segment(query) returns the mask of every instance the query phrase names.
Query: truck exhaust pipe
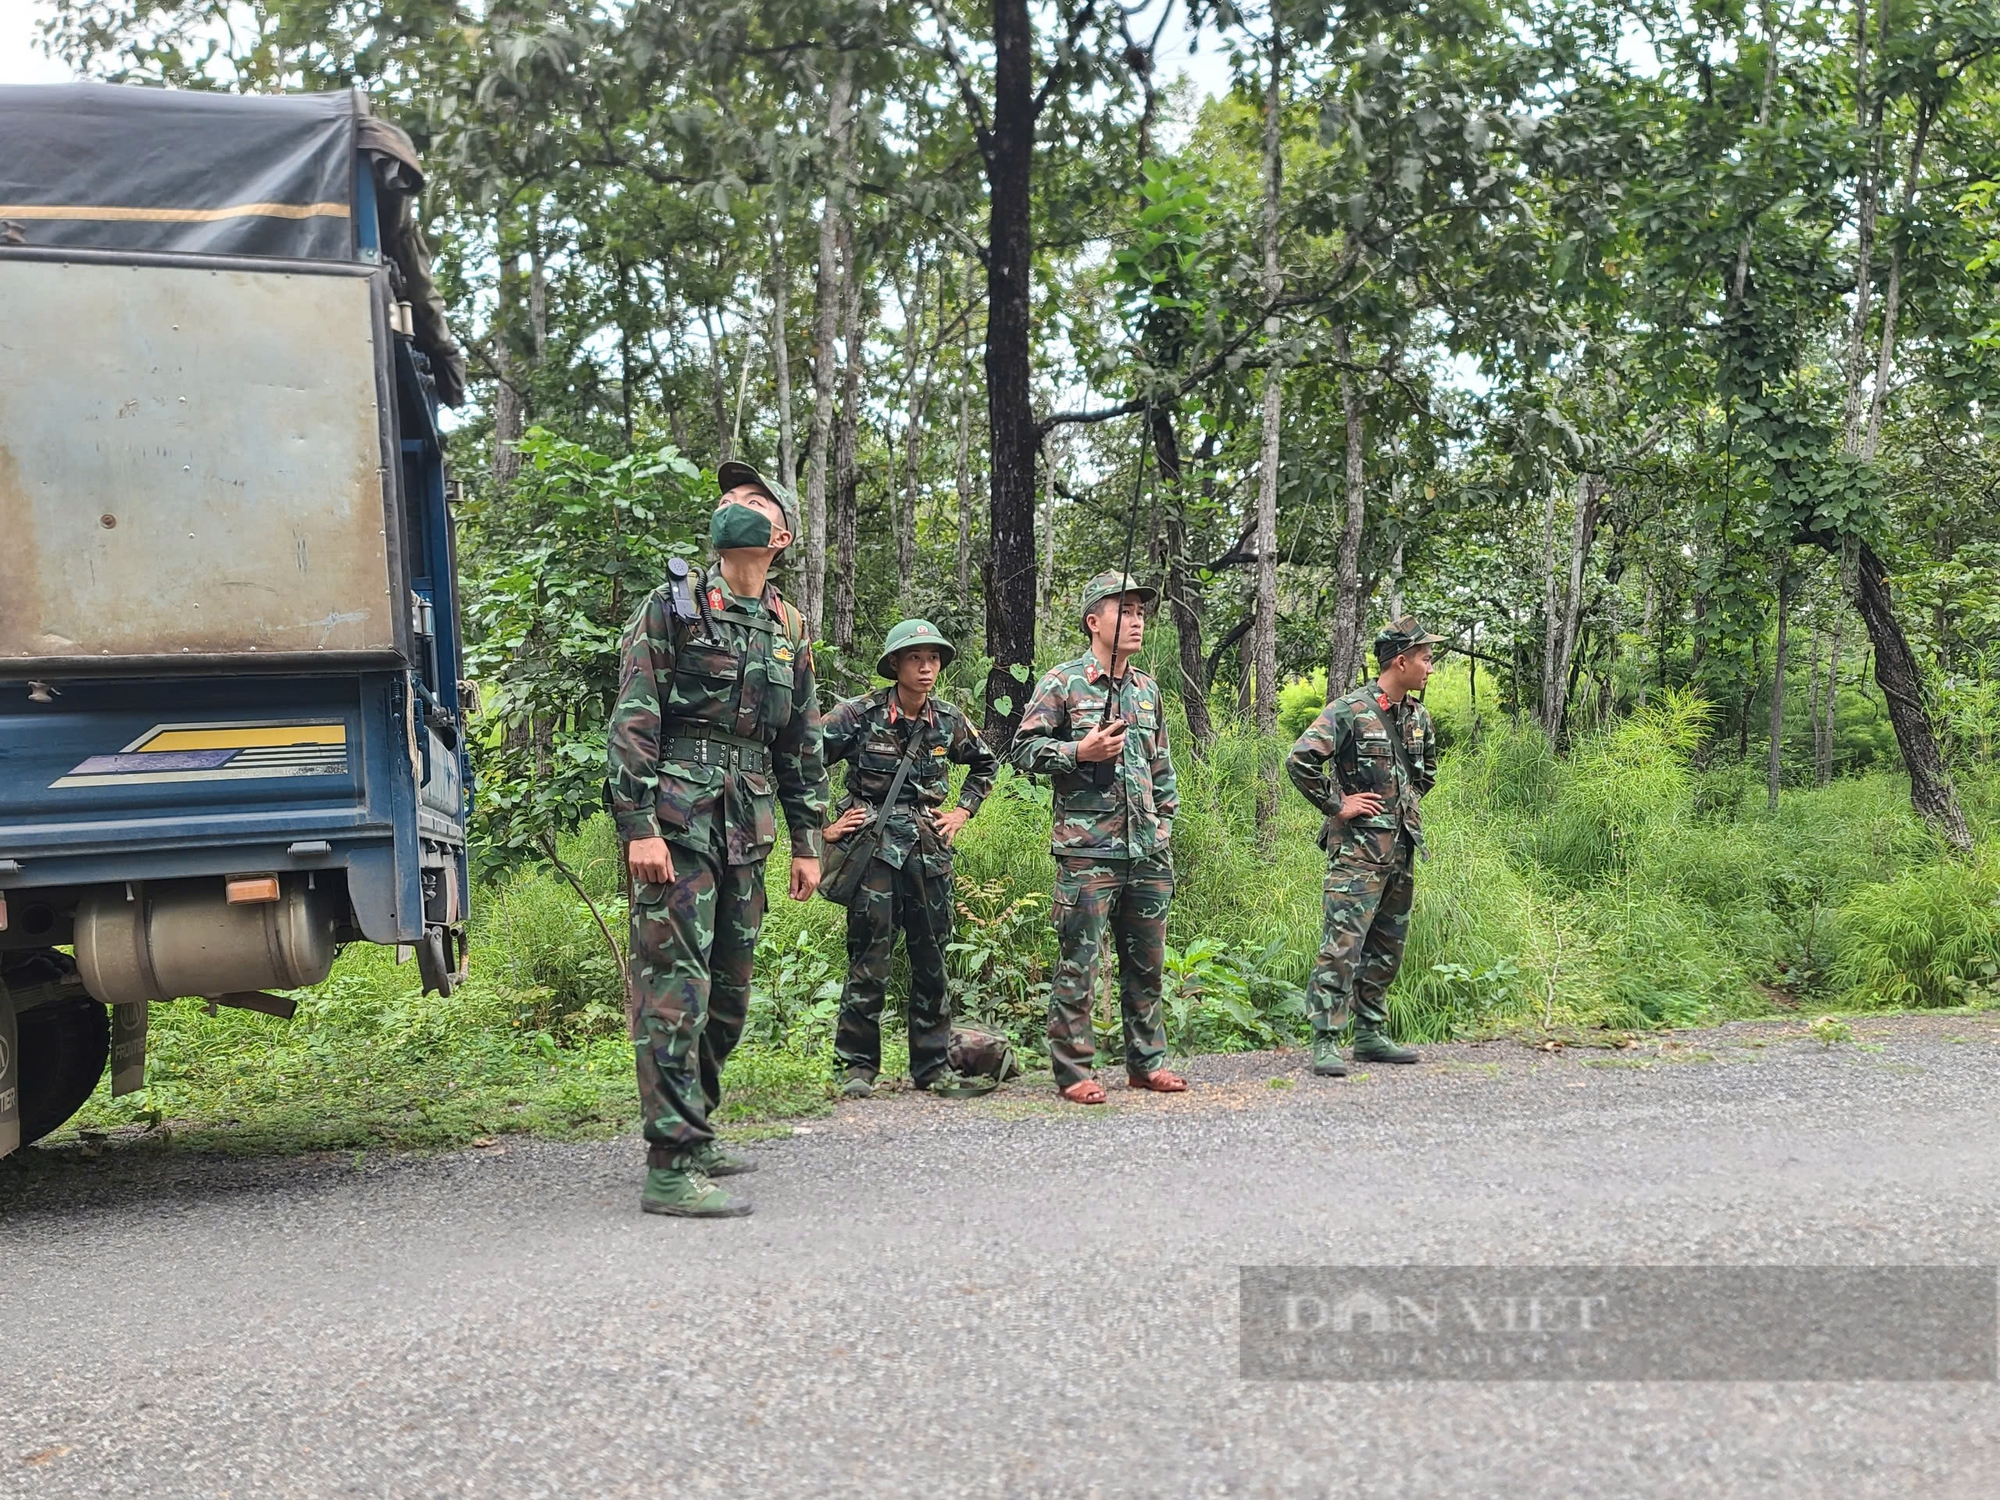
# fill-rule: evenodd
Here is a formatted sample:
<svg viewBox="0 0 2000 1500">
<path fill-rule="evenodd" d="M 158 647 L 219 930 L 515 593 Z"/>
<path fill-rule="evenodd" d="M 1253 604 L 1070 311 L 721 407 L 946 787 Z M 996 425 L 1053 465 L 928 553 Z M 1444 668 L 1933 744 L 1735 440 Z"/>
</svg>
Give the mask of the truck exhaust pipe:
<svg viewBox="0 0 2000 1500">
<path fill-rule="evenodd" d="M 79 974 L 92 997 L 105 1004 L 114 1005 L 306 987 L 326 979 L 335 957 L 336 900 L 295 878 L 283 880 L 278 900 L 231 903 L 219 879 L 131 884 L 95 888 L 84 897 L 76 912 L 75 953 Z"/>
</svg>

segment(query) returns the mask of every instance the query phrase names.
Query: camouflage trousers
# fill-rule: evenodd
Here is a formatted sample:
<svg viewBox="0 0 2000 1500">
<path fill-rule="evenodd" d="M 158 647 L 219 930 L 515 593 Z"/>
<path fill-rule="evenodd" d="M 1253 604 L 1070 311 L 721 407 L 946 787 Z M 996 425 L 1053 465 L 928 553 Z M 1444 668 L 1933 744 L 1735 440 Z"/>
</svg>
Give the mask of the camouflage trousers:
<svg viewBox="0 0 2000 1500">
<path fill-rule="evenodd" d="M 712 855 L 672 844 L 676 879 L 669 885 L 635 882 L 631 912 L 631 1010 L 640 1103 L 650 1165 L 658 1167 L 714 1138 L 708 1118 L 720 1100 L 722 1070 L 741 1035 L 747 1018 L 755 948 L 767 905 L 763 863 L 724 866 Z"/>
<path fill-rule="evenodd" d="M 1330 863 L 1324 888 L 1323 939 L 1308 986 L 1308 1006 L 1315 1033 L 1337 1031 L 1353 1012 L 1363 1023 L 1380 1027 L 1387 1021 L 1386 994 L 1402 963 L 1413 899 L 1411 847 L 1403 842 L 1393 863 L 1385 865 L 1338 857 Z"/>
<path fill-rule="evenodd" d="M 951 1028 L 944 953 L 953 927 L 953 890 L 950 874 L 924 869 L 925 860 L 913 852 L 901 869 L 874 858 L 848 908 L 847 931 L 848 975 L 836 1026 L 835 1053 L 840 1066 L 878 1074 L 881 1066 L 880 1027 L 897 928 L 903 930 L 910 964 L 909 1028 L 910 1077 L 922 1083 L 946 1066 Z"/>
<path fill-rule="evenodd" d="M 1118 958 L 1125 1059 L 1129 1074 L 1149 1073 L 1163 1066 L 1165 1055 L 1162 996 L 1166 917 L 1175 882 L 1170 856 L 1163 851 L 1141 860 L 1059 855 L 1053 917 L 1061 951 L 1051 993 L 1048 1035 L 1056 1086 L 1061 1089 L 1090 1077 L 1095 1060 L 1092 1008 L 1107 927 L 1113 936 Z"/>
</svg>

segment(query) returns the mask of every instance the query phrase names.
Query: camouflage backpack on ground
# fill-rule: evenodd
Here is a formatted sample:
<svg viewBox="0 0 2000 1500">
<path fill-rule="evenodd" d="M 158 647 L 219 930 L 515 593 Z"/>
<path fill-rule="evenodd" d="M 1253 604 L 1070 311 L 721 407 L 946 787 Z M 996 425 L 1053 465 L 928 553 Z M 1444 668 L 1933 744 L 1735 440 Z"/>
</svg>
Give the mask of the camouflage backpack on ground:
<svg viewBox="0 0 2000 1500">
<path fill-rule="evenodd" d="M 1003 1035 L 975 1028 L 959 1027 L 952 1030 L 948 1051 L 948 1065 L 963 1077 L 991 1077 L 999 1082 L 1005 1082 L 1023 1073 L 1010 1041 Z"/>
</svg>

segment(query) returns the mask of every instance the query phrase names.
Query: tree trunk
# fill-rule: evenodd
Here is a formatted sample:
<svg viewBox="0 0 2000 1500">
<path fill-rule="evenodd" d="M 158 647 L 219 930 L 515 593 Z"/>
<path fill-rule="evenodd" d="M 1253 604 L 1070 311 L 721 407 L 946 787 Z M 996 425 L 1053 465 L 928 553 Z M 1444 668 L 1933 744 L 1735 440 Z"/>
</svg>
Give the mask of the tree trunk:
<svg viewBox="0 0 2000 1500">
<path fill-rule="evenodd" d="M 1900 299 L 1900 282 L 1904 244 L 1933 113 L 1928 103 L 1920 107 L 1912 143 L 1899 214 L 1898 232 L 1892 248 L 1885 292 L 1877 364 L 1866 429 L 1859 454 L 1864 463 L 1875 457 L 1893 363 Z"/>
<path fill-rule="evenodd" d="M 836 487 L 834 607 L 833 640 L 840 650 L 851 648 L 854 638 L 856 535 L 858 496 L 858 466 L 859 382 L 862 357 L 856 236 L 852 219 L 844 219 L 840 227 L 842 282 L 840 317 L 843 349 L 842 394 L 836 446 Z"/>
<path fill-rule="evenodd" d="M 491 463 L 492 476 L 496 485 L 505 488 L 518 477 L 521 461 L 517 445 L 525 429 L 525 405 L 516 381 L 516 364 L 505 327 L 496 319 L 492 337 L 496 382 Z"/>
<path fill-rule="evenodd" d="M 1052 435 L 1044 441 L 1041 453 L 1045 481 L 1041 530 L 1043 551 L 1039 579 L 1038 629 L 1045 626 L 1053 629 L 1055 604 L 1054 595 L 1056 538 L 1057 452 L 1055 441 Z"/>
<path fill-rule="evenodd" d="M 1543 608 L 1544 634 L 1540 681 L 1540 699 L 1537 718 L 1546 731 L 1557 715 L 1553 705 L 1567 676 L 1558 674 L 1556 661 L 1562 627 L 1560 614 L 1558 560 L 1556 549 L 1556 520 L 1559 502 L 1559 489 L 1551 484 L 1547 497 L 1541 546 L 1543 562 Z"/>
<path fill-rule="evenodd" d="M 747 336 L 742 339 L 743 351 L 733 411 L 729 443 L 729 453 L 733 457 L 741 444 L 741 434 L 751 372 L 754 366 L 755 343 Z"/>
<path fill-rule="evenodd" d="M 726 361 L 711 312 L 704 308 L 702 318 L 709 346 L 709 366 L 712 415 L 715 431 L 715 452 L 718 465 L 733 458 L 728 417 Z"/>
<path fill-rule="evenodd" d="M 1345 426 L 1345 516 L 1337 563 L 1336 596 L 1329 656 L 1328 702 L 1352 688 L 1360 670 L 1362 622 L 1365 609 L 1358 561 L 1365 521 L 1364 412 L 1358 376 L 1348 367 L 1352 359 L 1349 330 L 1343 323 L 1332 330 L 1335 354 L 1342 367 L 1338 378 Z"/>
<path fill-rule="evenodd" d="M 1185 475 L 1178 446 L 1177 409 L 1172 403 L 1163 402 L 1153 407 L 1153 444 L 1160 475 L 1170 497 L 1165 529 L 1166 603 L 1175 630 L 1181 679 L 1179 693 L 1196 753 L 1205 753 L 1214 741 L 1214 730 L 1208 714 L 1206 664 L 1202 649 L 1201 588 L 1188 555 Z"/>
<path fill-rule="evenodd" d="M 987 599 L 987 646 L 993 661 L 984 691 L 984 731 L 990 745 L 1003 755 L 1012 742 L 1032 681 L 1036 595 L 1035 513 L 1038 436 L 1031 401 L 1030 281 L 1033 255 L 1031 205 L 1035 110 L 1032 86 L 1033 26 L 1028 0 L 993 0 L 994 91 L 992 121 L 985 153 L 989 185 L 988 307 L 985 359 L 989 403 L 990 583 Z"/>
<path fill-rule="evenodd" d="M 1782 755 L 1791 585 L 1789 561 L 1781 556 L 1777 584 L 1777 612 L 1769 725 L 1767 810 L 1773 814 L 1777 810 L 1782 777 Z"/>
<path fill-rule="evenodd" d="M 1844 611 L 1836 607 L 1833 616 L 1825 682 L 1815 739 L 1815 784 L 1823 787 L 1831 780 L 1837 716 L 1837 692 L 1843 644 Z"/>
<path fill-rule="evenodd" d="M 956 563 L 958 592 L 961 608 L 969 609 L 971 600 L 970 565 L 972 518 L 974 499 L 970 467 L 970 430 L 969 389 L 961 384 L 955 475 L 958 503 L 958 521 Z"/>
<path fill-rule="evenodd" d="M 1556 614 L 1554 557 L 1552 550 L 1548 558 L 1549 575 L 1545 586 L 1551 611 L 1551 625 L 1547 648 L 1542 721 L 1552 740 L 1561 741 L 1567 710 L 1567 693 L 1552 692 L 1553 683 L 1567 683 L 1579 633 L 1586 566 L 1602 513 L 1602 503 L 1607 487 L 1602 474 L 1584 474 L 1573 524 L 1566 593 L 1560 602 L 1560 616 Z M 1553 496 L 1547 540 L 1552 549 Z"/>
<path fill-rule="evenodd" d="M 1275 356 L 1264 375 L 1259 485 L 1256 504 L 1254 538 L 1256 561 L 1254 647 L 1254 725 L 1261 736 L 1275 731 L 1277 706 L 1276 587 L 1276 516 L 1279 473 L 1283 375 L 1281 361 L 1275 357 L 1280 321 L 1274 311 L 1264 321 L 1264 340 Z M 1262 294 L 1267 306 L 1275 306 L 1283 287 L 1279 250 L 1280 196 L 1282 176 L 1281 127 L 1283 46 L 1282 28 L 1274 16 L 1269 47 L 1269 76 L 1265 99 L 1262 228 Z M 1257 826 L 1263 829 L 1276 805 L 1276 762 L 1259 788 Z"/>
<path fill-rule="evenodd" d="M 1871 164 L 1864 165 L 1856 193 L 1856 295 L 1848 332 L 1844 363 L 1845 379 L 1842 452 L 1850 457 L 1859 455 L 1861 440 L 1863 362 L 1872 293 L 1872 262 L 1879 191 L 1877 182 L 1881 152 L 1881 117 L 1878 99 L 1873 126 L 1874 148 Z M 1855 25 L 1855 92 L 1857 128 L 1868 129 L 1869 106 L 1867 86 L 1868 14 L 1867 0 L 1856 0 Z M 1883 0 L 1883 18 L 1886 22 L 1887 3 Z"/>
<path fill-rule="evenodd" d="M 784 236 L 774 216 L 769 233 L 771 261 L 772 309 L 771 347 L 773 351 L 779 424 L 779 481 L 789 489 L 796 490 L 797 475 L 793 399 L 789 353 L 789 273 Z"/>
<path fill-rule="evenodd" d="M 825 200 L 820 224 L 816 278 L 813 375 L 814 403 L 809 442 L 805 529 L 805 564 L 798 605 L 815 640 L 824 636 L 829 440 L 833 424 L 837 329 L 842 298 L 839 244 L 845 198 L 843 141 L 848 130 L 852 87 L 852 56 L 845 56 L 829 90 Z"/>
<path fill-rule="evenodd" d="M 1854 602 L 1863 620 L 1873 647 L 1875 679 L 1882 692 L 1911 781 L 1911 804 L 1956 850 L 1969 851 L 1972 839 L 1944 764 L 1922 698 L 1921 674 L 1901 626 L 1894 614 L 1882 562 L 1868 545 L 1860 546 L 1854 576 Z"/>
<path fill-rule="evenodd" d="M 924 306 L 925 268 L 920 260 L 916 270 L 914 293 L 904 312 L 906 378 L 909 384 L 909 411 L 904 437 L 904 483 L 901 509 L 895 517 L 894 534 L 899 601 L 906 598 L 915 564 L 916 517 L 925 416 L 930 393 L 930 369 L 918 370 L 918 344 Z"/>
<path fill-rule="evenodd" d="M 526 426 L 526 405 L 522 389 L 523 381 L 513 342 L 517 323 L 521 281 L 518 254 L 503 252 L 497 283 L 497 306 L 490 332 L 496 379 L 491 465 L 495 485 L 505 488 L 518 477 L 521 461 L 517 446 Z"/>
</svg>

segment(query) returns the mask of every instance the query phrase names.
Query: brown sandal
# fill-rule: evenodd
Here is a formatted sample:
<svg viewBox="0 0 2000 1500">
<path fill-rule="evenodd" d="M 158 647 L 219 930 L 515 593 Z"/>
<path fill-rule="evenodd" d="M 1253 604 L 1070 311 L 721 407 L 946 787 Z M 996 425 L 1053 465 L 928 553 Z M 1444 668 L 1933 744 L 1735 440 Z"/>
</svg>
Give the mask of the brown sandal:
<svg viewBox="0 0 2000 1500">
<path fill-rule="evenodd" d="M 1147 1074 L 1128 1073 L 1128 1085 L 1135 1089 L 1166 1093 L 1184 1092 L 1189 1088 L 1186 1080 L 1168 1070 L 1160 1069 Z"/>
<path fill-rule="evenodd" d="M 1086 1078 L 1061 1090 L 1061 1097 L 1070 1102 L 1083 1105 L 1101 1105 L 1107 1102 L 1107 1095 L 1102 1085 L 1095 1078 Z"/>
</svg>

